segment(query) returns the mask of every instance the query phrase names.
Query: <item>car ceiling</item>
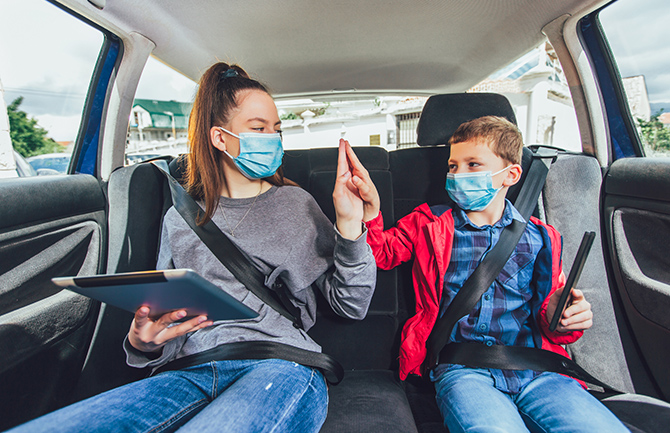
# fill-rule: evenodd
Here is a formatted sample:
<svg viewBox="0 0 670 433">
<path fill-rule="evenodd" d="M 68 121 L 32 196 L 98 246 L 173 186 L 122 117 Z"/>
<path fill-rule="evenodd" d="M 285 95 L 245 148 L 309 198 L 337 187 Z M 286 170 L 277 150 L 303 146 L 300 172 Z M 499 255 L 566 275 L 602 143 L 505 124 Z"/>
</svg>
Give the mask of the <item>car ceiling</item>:
<svg viewBox="0 0 670 433">
<path fill-rule="evenodd" d="M 219 60 L 239 63 L 255 77 L 266 83 L 276 95 L 328 93 L 346 91 L 437 93 L 463 91 L 540 43 L 543 26 L 564 14 L 577 14 L 604 1 L 600 0 L 362 0 L 304 1 L 294 0 L 269 1 L 173 0 L 108 0 L 100 12 L 84 0 L 62 0 L 79 12 L 105 27 L 123 33 L 138 32 L 154 42 L 156 58 L 196 81 L 211 64 Z"/>
</svg>

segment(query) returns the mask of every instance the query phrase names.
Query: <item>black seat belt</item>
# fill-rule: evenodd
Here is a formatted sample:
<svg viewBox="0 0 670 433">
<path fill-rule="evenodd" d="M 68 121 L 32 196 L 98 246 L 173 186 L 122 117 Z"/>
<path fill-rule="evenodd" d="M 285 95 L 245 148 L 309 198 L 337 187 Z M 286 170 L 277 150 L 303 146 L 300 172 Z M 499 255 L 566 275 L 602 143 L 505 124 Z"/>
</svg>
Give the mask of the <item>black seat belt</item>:
<svg viewBox="0 0 670 433">
<path fill-rule="evenodd" d="M 516 220 L 503 230 L 498 241 L 463 285 L 452 301 L 443 315 L 436 322 L 426 343 L 427 353 L 424 369 L 429 370 L 441 363 L 446 363 L 498 369 L 550 371 L 568 375 L 602 387 L 609 390 L 614 389 L 589 374 L 570 359 L 553 352 L 541 349 L 498 345 L 489 347 L 478 343 L 448 343 L 453 328 L 460 319 L 470 313 L 476 304 L 498 275 L 514 250 L 538 201 L 539 195 L 544 185 L 550 165 L 557 156 L 556 150 L 540 148 L 534 153 L 525 181 L 514 205 L 527 223 L 522 223 Z"/>
<path fill-rule="evenodd" d="M 269 288 L 265 286 L 265 275 L 252 264 L 241 251 L 218 227 L 211 219 L 202 226 L 197 226 L 196 218 L 204 212 L 195 201 L 169 173 L 169 168 L 164 160 L 151 161 L 166 178 L 170 187 L 173 205 L 191 228 L 217 258 L 244 286 L 261 300 L 280 314 L 290 320 L 296 328 L 303 329 L 299 308 L 291 303 L 286 293 L 287 289 L 279 277 L 273 286 L 280 301 L 275 298 Z M 186 367 L 206 362 L 216 355 L 218 359 L 260 359 L 275 358 L 284 359 L 323 370 L 326 377 L 330 383 L 336 384 L 340 382 L 344 373 L 342 366 L 333 358 L 323 353 L 305 351 L 288 345 L 266 342 L 243 342 L 235 346 L 223 345 L 204 352 L 175 360 L 160 368 L 156 372 Z M 246 353 L 246 357 L 239 358 Z"/>
</svg>

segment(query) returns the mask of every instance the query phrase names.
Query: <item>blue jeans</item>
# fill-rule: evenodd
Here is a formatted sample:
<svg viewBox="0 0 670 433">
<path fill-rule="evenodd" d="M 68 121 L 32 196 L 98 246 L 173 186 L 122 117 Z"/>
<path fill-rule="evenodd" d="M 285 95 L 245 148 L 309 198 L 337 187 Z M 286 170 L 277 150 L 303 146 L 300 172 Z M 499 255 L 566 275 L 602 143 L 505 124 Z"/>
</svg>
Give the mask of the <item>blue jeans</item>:
<svg viewBox="0 0 670 433">
<path fill-rule="evenodd" d="M 177 371 L 170 371 L 120 387 L 66 407 L 20 426 L 11 432 L 144 432 L 224 432 L 239 433 L 274 432 L 318 432 L 326 417 L 328 400 L 326 383 L 320 372 L 292 362 L 272 359 L 266 360 L 216 361 Z"/>
<path fill-rule="evenodd" d="M 609 410 L 590 394 L 575 380 L 555 373 L 544 372 L 536 377 L 517 394 L 507 394 L 495 388 L 492 377 L 486 369 L 459 368 L 445 371 L 435 382 L 437 402 L 443 417 L 445 425 L 451 433 L 464 432 L 564 432 L 568 433 L 585 432 L 603 432 L 614 433 L 630 431 Z"/>
</svg>

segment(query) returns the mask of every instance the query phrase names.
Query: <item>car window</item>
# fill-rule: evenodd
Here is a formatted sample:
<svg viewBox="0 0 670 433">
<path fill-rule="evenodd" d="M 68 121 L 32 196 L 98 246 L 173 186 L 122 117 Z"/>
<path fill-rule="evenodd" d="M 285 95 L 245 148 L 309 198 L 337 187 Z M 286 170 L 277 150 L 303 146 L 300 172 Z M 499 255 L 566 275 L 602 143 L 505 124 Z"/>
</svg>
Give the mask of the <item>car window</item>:
<svg viewBox="0 0 670 433">
<path fill-rule="evenodd" d="M 284 145 L 285 149 L 301 149 L 331 147 L 337 147 L 340 138 L 346 138 L 353 146 L 380 146 L 390 151 L 400 148 L 416 146 L 416 128 L 419 116 L 427 97 L 399 95 L 365 95 L 343 94 L 338 97 L 333 96 L 293 99 L 278 99 L 276 103 L 282 122 Z"/>
<path fill-rule="evenodd" d="M 196 90 L 196 83 L 190 79 L 153 58 L 150 57 L 141 76 L 131 112 L 126 144 L 126 165 L 130 165 L 162 155 L 170 155 L 175 156 L 187 152 L 187 136 L 188 120 Z"/>
<path fill-rule="evenodd" d="M 620 74 L 630 113 L 647 156 L 668 156 L 670 152 L 670 69 L 670 48 L 662 43 L 665 38 L 665 27 L 670 16 L 666 0 L 620 0 L 603 9 L 598 16 L 603 31 L 608 41 L 610 49 Z"/>
<path fill-rule="evenodd" d="M 277 104 L 282 122 L 285 149 L 292 149 L 336 146 L 339 137 L 347 138 L 356 146 L 379 145 L 389 150 L 416 147 L 416 129 L 426 96 L 362 96 L 337 98 L 278 100 Z M 527 145 L 540 144 L 553 146 L 573 151 L 581 151 L 581 138 L 568 84 L 553 47 L 545 41 L 469 89 L 463 89 L 469 92 L 489 92 L 502 94 L 508 98 L 515 111 L 517 122 Z"/>
<path fill-rule="evenodd" d="M 532 50 L 492 74 L 487 78 L 471 88 L 468 92 L 485 92 L 498 93 L 507 97 L 514 109 L 518 126 L 522 133 L 525 145 L 543 144 L 573 151 L 581 151 L 581 141 L 575 112 L 568 84 L 554 49 L 549 42 L 544 41 Z"/>
<path fill-rule="evenodd" d="M 38 174 L 66 173 L 79 129 L 88 88 L 103 40 L 101 32 L 44 0 L 23 0 L 19 2 L 0 2 L 0 61 L 0 74 L 9 121 L 11 146 L 31 164 Z"/>
</svg>

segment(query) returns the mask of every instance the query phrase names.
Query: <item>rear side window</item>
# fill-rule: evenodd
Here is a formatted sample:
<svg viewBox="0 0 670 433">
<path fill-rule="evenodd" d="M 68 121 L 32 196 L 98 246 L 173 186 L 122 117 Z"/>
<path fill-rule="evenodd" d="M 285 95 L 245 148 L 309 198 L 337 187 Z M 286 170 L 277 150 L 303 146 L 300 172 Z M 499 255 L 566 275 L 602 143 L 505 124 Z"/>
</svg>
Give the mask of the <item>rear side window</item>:
<svg viewBox="0 0 670 433">
<path fill-rule="evenodd" d="M 67 171 L 79 130 L 89 85 L 104 38 L 101 32 L 48 2 L 41 0 L 23 0 L 0 2 L 0 72 L 0 79 L 2 83 L 10 130 L 10 144 L 5 135 L 0 138 L 0 155 L 12 155 L 5 147 L 12 146 L 21 167 L 26 160 L 34 169 L 37 174 L 61 174 Z M 31 170 L 19 170 L 18 175 L 32 175 Z"/>
<path fill-rule="evenodd" d="M 142 161 L 164 155 L 176 156 L 188 152 L 187 140 L 188 128 L 188 120 L 197 88 L 195 82 L 150 56 L 147 62 L 139 82 L 129 121 L 129 127 L 126 142 L 125 165 L 132 165 Z"/>
<path fill-rule="evenodd" d="M 600 24 L 608 42 L 613 57 L 621 77 L 630 115 L 635 126 L 646 156 L 670 156 L 670 49 L 666 41 L 666 30 L 670 17 L 670 9 L 666 0 L 620 0 L 603 9 L 598 16 Z"/>
<path fill-rule="evenodd" d="M 523 136 L 524 142 L 527 146 L 538 144 L 556 147 L 572 151 L 581 152 L 581 140 L 576 115 L 572 101 L 569 86 L 555 51 L 549 42 L 545 41 L 471 88 L 467 92 L 489 92 L 502 94 L 509 100 L 514 109 L 518 126 Z"/>
</svg>

